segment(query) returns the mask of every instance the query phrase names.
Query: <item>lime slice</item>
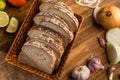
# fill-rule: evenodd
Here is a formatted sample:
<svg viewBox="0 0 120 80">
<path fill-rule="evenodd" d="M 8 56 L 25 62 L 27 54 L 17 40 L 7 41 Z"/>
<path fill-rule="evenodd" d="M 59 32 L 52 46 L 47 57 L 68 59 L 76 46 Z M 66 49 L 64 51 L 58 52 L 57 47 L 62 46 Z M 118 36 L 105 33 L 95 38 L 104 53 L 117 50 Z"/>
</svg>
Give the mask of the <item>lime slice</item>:
<svg viewBox="0 0 120 80">
<path fill-rule="evenodd" d="M 0 27 L 4 27 L 8 25 L 9 21 L 9 17 L 7 13 L 3 11 L 0 11 Z"/>
<path fill-rule="evenodd" d="M 13 33 L 17 31 L 19 23 L 17 19 L 14 17 L 13 16 L 10 20 L 10 22 L 8 26 L 7 27 L 6 32 L 11 33 Z"/>
<path fill-rule="evenodd" d="M 0 10 L 4 10 L 6 6 L 6 2 L 4 0 L 0 0 Z"/>
</svg>

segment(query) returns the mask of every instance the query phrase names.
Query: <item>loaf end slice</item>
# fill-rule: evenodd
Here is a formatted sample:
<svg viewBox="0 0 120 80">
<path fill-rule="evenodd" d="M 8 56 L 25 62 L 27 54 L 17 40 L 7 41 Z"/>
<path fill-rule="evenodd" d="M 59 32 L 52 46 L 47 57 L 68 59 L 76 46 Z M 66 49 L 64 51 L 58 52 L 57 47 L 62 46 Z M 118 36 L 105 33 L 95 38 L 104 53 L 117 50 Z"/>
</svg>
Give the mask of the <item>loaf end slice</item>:
<svg viewBox="0 0 120 80">
<path fill-rule="evenodd" d="M 50 48 L 44 44 L 42 43 L 31 42 L 27 41 L 23 46 L 22 48 L 22 52 L 20 53 L 18 57 L 18 61 L 19 61 L 30 66 L 38 69 L 49 74 L 53 74 L 52 73 L 54 70 L 56 59 L 56 57 L 54 51 Z"/>
</svg>

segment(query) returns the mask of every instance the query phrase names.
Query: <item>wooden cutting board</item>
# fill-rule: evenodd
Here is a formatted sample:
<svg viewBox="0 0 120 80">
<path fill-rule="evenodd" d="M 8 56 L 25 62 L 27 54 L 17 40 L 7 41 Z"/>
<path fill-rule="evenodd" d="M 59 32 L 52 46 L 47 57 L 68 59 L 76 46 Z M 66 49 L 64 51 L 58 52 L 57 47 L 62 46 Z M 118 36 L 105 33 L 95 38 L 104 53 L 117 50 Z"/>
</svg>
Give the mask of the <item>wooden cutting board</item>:
<svg viewBox="0 0 120 80">
<path fill-rule="evenodd" d="M 110 65 L 107 59 L 106 52 L 105 53 L 105 48 L 100 47 L 99 43 L 98 42 L 97 36 L 98 38 L 98 36 L 105 37 L 105 32 L 108 31 L 104 29 L 99 25 L 95 22 L 92 14 L 93 13 L 93 9 L 90 9 L 86 7 L 82 7 L 75 4 L 76 3 L 71 3 L 73 4 L 70 4 L 71 8 L 73 9 L 76 14 L 81 15 L 85 18 L 84 19 L 83 23 L 81 27 L 81 29 L 78 33 L 77 31 L 77 35 L 74 42 L 71 50 L 70 51 L 68 59 L 67 57 L 66 65 L 64 67 L 64 71 L 61 77 L 61 80 L 63 79 L 65 80 L 69 80 L 71 79 L 70 75 L 71 77 L 71 72 L 74 67 L 80 65 L 86 65 L 87 63 L 88 57 L 89 59 L 91 54 L 92 55 L 101 59 L 102 64 L 106 67 L 105 68 L 104 70 L 100 70 L 94 73 L 91 73 L 89 80 L 108 80 L 107 72 L 106 71 L 107 69 Z M 101 2 L 100 6 L 104 6 L 106 5 L 113 4 L 119 7 L 120 7 L 120 1 L 118 0 L 101 0 Z M 114 80 L 119 80 L 118 77 L 120 74 L 119 69 L 120 71 L 120 64 L 116 64 L 118 65 L 115 65 L 116 69 L 114 73 Z"/>
<path fill-rule="evenodd" d="M 74 41 L 71 49 L 68 56 L 67 61 L 66 60 L 63 70 L 64 68 L 64 70 L 61 77 L 60 76 L 60 80 L 72 80 L 71 77 L 71 72 L 74 67 L 80 65 L 84 65 L 87 63 L 87 59 L 91 56 L 89 55 L 93 55 L 96 57 L 100 58 L 102 63 L 105 67 L 105 69 L 104 70 L 100 70 L 94 73 L 91 73 L 89 80 L 108 80 L 108 78 L 107 74 L 106 69 L 110 66 L 107 59 L 105 49 L 101 47 L 100 46 L 98 42 L 97 37 L 100 36 L 104 37 L 107 30 L 104 29 L 94 21 L 92 14 L 94 10 L 86 7 L 82 7 L 74 3 L 74 0 L 58 0 L 64 2 L 70 6 L 76 14 L 81 15 L 85 18 L 84 19 L 82 26 L 81 24 L 81 30 L 78 31 L 76 35 L 76 37 Z M 16 67 L 10 65 L 6 63 L 4 59 L 11 44 L 16 34 L 9 34 L 5 32 L 5 28 L 1 28 L 3 29 L 0 29 L 0 80 L 44 80 L 38 76 L 35 75 L 28 72 L 22 70 Z M 13 6 L 9 5 L 7 7 L 5 11 L 9 14 L 10 17 L 14 16 L 17 17 L 20 23 L 20 26 L 23 21 L 29 9 L 32 2 L 32 0 L 28 0 L 26 4 L 26 5 L 21 8 L 14 8 Z M 110 4 L 114 4 L 119 7 L 120 7 L 120 0 L 101 0 L 101 2 L 100 6 L 104 6 Z M 120 64 L 116 64 L 118 65 L 115 65 L 116 69 L 114 73 L 114 80 L 119 80 L 118 77 L 119 75 L 120 77 L 120 71 L 119 73 L 120 68 Z"/>
</svg>

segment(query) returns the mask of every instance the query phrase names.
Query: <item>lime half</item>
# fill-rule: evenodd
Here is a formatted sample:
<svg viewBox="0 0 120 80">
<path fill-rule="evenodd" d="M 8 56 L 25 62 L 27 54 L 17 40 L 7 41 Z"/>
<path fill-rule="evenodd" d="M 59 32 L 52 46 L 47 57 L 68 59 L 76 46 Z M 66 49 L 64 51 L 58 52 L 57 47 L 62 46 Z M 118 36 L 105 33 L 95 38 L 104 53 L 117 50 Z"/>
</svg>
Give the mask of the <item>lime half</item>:
<svg viewBox="0 0 120 80">
<path fill-rule="evenodd" d="M 0 0 L 0 10 L 4 10 L 6 6 L 6 2 L 4 0 Z"/>
<path fill-rule="evenodd" d="M 6 29 L 6 32 L 11 33 L 13 33 L 17 31 L 19 23 L 18 20 L 14 17 L 13 16 L 10 20 L 10 22 Z"/>
<path fill-rule="evenodd" d="M 9 17 L 7 13 L 3 11 L 0 11 L 0 27 L 4 27 L 8 25 L 9 21 Z"/>
</svg>

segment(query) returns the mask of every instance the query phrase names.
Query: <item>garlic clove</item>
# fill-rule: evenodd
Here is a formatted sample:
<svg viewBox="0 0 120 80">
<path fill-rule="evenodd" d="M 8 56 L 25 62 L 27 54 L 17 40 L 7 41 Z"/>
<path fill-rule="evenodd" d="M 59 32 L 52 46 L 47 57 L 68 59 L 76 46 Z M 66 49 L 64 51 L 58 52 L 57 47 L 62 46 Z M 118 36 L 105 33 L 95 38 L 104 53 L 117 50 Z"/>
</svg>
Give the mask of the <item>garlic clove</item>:
<svg viewBox="0 0 120 80">
<path fill-rule="evenodd" d="M 104 66 L 102 64 L 98 64 L 92 63 L 94 64 L 89 64 L 89 66 L 88 66 L 91 72 L 94 72 L 101 69 L 104 69 Z"/>
<path fill-rule="evenodd" d="M 101 8 L 102 7 L 97 7 L 94 9 L 93 16 L 97 23 L 97 15 Z"/>
<path fill-rule="evenodd" d="M 72 77 L 76 80 L 84 80 L 88 79 L 88 78 L 90 75 L 90 71 L 88 67 L 86 66 L 78 66 L 74 68 L 72 72 Z"/>
<path fill-rule="evenodd" d="M 109 80 L 113 80 L 113 71 L 109 76 Z"/>
<path fill-rule="evenodd" d="M 116 68 L 112 66 L 107 69 L 108 70 L 108 74 L 110 74 L 114 71 L 115 71 Z"/>
<path fill-rule="evenodd" d="M 109 80 L 113 80 L 113 71 L 115 71 L 115 67 L 110 67 L 107 69 Z"/>
<path fill-rule="evenodd" d="M 94 58 L 94 57 L 90 59 L 88 63 L 88 67 L 92 73 L 93 72 L 94 72 L 101 69 L 104 69 L 104 67 L 101 63 L 101 60 L 98 58 Z"/>
<path fill-rule="evenodd" d="M 100 46 L 103 47 L 105 47 L 107 43 L 103 37 L 98 37 L 98 41 Z"/>
<path fill-rule="evenodd" d="M 120 60 L 120 46 L 118 44 L 114 44 L 108 43 L 106 48 L 107 52 L 107 56 L 110 63 L 110 64 L 114 65 L 112 64 L 117 64 Z"/>
<path fill-rule="evenodd" d="M 101 64 L 101 60 L 98 58 L 94 58 L 94 56 L 91 60 L 91 62 L 97 64 Z"/>
</svg>

